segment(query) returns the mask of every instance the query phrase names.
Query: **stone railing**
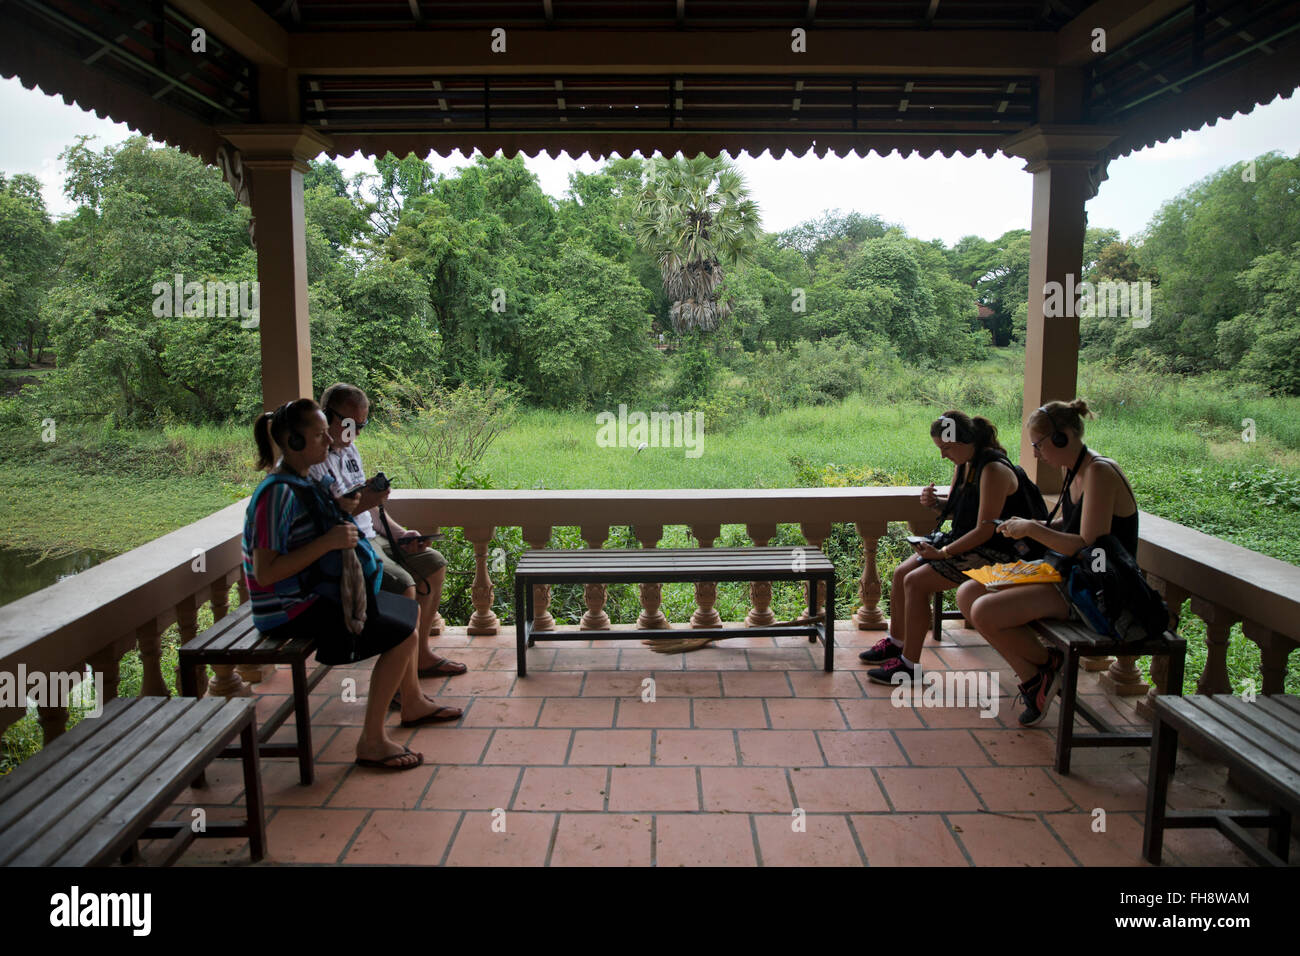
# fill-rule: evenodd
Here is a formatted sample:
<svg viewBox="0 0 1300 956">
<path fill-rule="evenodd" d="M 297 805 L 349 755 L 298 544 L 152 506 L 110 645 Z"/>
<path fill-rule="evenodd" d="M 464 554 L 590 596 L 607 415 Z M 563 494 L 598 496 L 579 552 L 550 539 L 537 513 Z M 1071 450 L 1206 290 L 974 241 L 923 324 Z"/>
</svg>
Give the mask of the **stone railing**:
<svg viewBox="0 0 1300 956">
<path fill-rule="evenodd" d="M 84 673 L 86 666 L 104 675 L 103 700 L 107 702 L 118 695 L 119 660 L 133 647 L 138 648 L 142 667 L 141 696 L 167 694 L 161 666 L 161 635 L 173 623 L 178 623 L 182 642 L 196 635 L 198 607 L 209 602 L 217 619 L 227 613 L 230 587 L 236 583 L 244 594 L 240 563 L 240 534 L 246 503 L 241 502 L 103 563 L 0 608 L 0 674 L 44 674 Z M 37 710 L 46 742 L 63 733 L 69 715 L 66 706 L 49 700 Z M 223 667 L 214 679 L 212 688 L 221 693 L 249 692 Z M 0 709 L 0 729 L 23 716 L 25 706 Z"/>
<path fill-rule="evenodd" d="M 490 578 L 489 545 L 498 527 L 521 527 L 523 540 L 532 548 L 547 548 L 553 527 L 577 527 L 588 547 L 602 547 L 612 526 L 630 526 L 642 547 L 656 547 L 666 526 L 685 526 L 702 547 L 712 547 L 725 525 L 743 525 L 754 545 L 767 545 L 779 524 L 798 524 L 807 543 L 820 548 L 835 523 L 853 524 L 863 547 L 858 604 L 850 619 L 861 630 L 884 629 L 877 544 L 891 521 L 906 522 L 915 533 L 932 529 L 933 513 L 918 503 L 919 488 L 821 488 L 760 490 L 394 491 L 388 509 L 405 525 L 422 528 L 459 527 L 476 555 L 469 634 L 495 634 L 501 625 L 492 609 L 495 582 Z M 83 671 L 87 665 L 105 675 L 105 701 L 118 693 L 118 662 L 129 649 L 138 647 L 143 671 L 141 695 L 166 694 L 161 665 L 161 634 L 172 622 L 178 623 L 182 643 L 196 635 L 198 607 L 209 602 L 217 620 L 228 612 L 230 586 L 237 585 L 246 601 L 239 565 L 239 539 L 246 502 L 240 502 L 132 551 L 0 608 L 0 674 Z M 1209 657 L 1197 688 L 1204 693 L 1227 691 L 1226 650 L 1229 627 L 1238 620 L 1263 653 L 1263 693 L 1280 692 L 1288 654 L 1300 643 L 1300 569 L 1164 520 L 1143 513 L 1139 561 L 1176 610 L 1190 595 L 1193 612 L 1208 624 Z M 1152 661 L 1153 688 L 1143 685 L 1132 657 L 1102 662 L 1108 687 L 1120 694 L 1156 694 L 1164 689 L 1163 659 Z M 206 690 L 224 696 L 247 694 L 259 671 L 217 666 Z M 608 628 L 605 585 L 594 582 L 584 587 L 583 629 Z M 640 628 L 663 627 L 659 584 L 640 585 Z M 718 624 L 715 585 L 696 585 L 696 608 L 689 623 L 699 627 Z M 746 623 L 759 626 L 772 621 L 770 584 L 754 582 Z M 51 705 L 38 710 L 46 741 L 64 731 L 67 709 Z M 549 587 L 539 586 L 534 594 L 538 629 L 552 629 Z M 0 729 L 22 716 L 21 707 L 0 711 Z"/>
</svg>

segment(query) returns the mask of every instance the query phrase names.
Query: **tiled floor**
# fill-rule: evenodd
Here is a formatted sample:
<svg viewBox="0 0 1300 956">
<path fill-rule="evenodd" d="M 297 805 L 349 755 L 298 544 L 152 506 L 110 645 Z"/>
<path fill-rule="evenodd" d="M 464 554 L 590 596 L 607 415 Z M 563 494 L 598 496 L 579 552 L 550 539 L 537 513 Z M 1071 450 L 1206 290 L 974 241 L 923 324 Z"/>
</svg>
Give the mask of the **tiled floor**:
<svg viewBox="0 0 1300 956">
<path fill-rule="evenodd" d="M 1140 855 L 1148 760 L 1147 748 L 1076 749 L 1068 778 L 1053 771 L 1056 709 L 1039 730 L 1016 726 L 1014 677 L 975 632 L 949 629 L 942 645 L 927 642 L 923 668 L 996 671 L 1001 691 L 994 717 L 977 707 L 895 706 L 892 689 L 869 683 L 856 654 L 881 636 L 838 624 L 835 674 L 822 673 L 804 638 L 736 639 L 690 654 L 652 655 L 634 638 L 537 646 L 529 652 L 529 677 L 516 677 L 513 631 L 470 639 L 461 628 L 450 628 L 437 642 L 445 654 L 471 666 L 468 675 L 423 682 L 440 702 L 465 708 L 460 722 L 394 732 L 427 759 L 424 767 L 399 773 L 359 768 L 352 761 L 371 667 L 335 668 L 312 695 L 318 778 L 310 788 L 299 785 L 296 760 L 263 761 L 270 864 L 628 865 L 1144 865 Z M 1183 751 L 1170 803 L 1177 808 L 1256 805 L 1227 783 L 1226 771 Z M 238 762 L 218 760 L 209 771 L 207 791 L 194 790 L 172 811 L 177 818 L 228 817 L 244 801 Z M 1165 845 L 1166 865 L 1245 864 L 1247 858 L 1215 832 L 1169 831 Z M 192 845 L 182 863 L 248 863 L 246 840 L 203 840 Z M 259 713 L 266 713 L 289 692 L 289 672 L 283 669 L 259 686 Z M 1138 722 L 1130 702 L 1102 695 L 1093 674 L 1080 680 L 1092 703 L 1109 702 L 1128 723 Z"/>
</svg>

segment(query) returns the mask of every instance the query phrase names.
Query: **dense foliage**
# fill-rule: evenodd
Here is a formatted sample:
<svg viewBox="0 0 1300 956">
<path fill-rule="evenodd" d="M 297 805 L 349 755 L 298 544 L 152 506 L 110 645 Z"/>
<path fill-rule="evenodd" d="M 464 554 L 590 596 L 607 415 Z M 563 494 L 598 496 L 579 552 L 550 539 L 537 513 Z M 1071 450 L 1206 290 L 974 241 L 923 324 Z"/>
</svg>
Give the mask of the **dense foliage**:
<svg viewBox="0 0 1300 956">
<path fill-rule="evenodd" d="M 590 174 L 575 173 L 563 199 L 548 198 L 520 158 L 481 158 L 450 175 L 438 175 L 421 159 L 377 160 L 375 175 L 346 178 L 332 162 L 315 163 L 304 183 L 314 370 L 317 381 L 351 380 L 370 390 L 381 408 L 401 409 L 402 383 L 424 389 L 500 384 L 534 407 L 599 409 L 625 402 L 700 406 L 721 422 L 731 413 L 837 401 L 857 390 L 872 368 L 954 368 L 1023 337 L 1030 256 L 1028 231 L 1015 229 L 994 240 L 967 236 L 951 247 L 919 240 L 874 216 L 832 211 L 782 233 L 762 233 L 744 181 L 725 161 L 617 159 Z M 0 177 L 0 340 L 11 369 L 58 363 L 2 415 L 90 417 L 125 423 L 244 420 L 260 406 L 258 319 L 238 314 L 191 308 L 190 288 L 230 287 L 257 279 L 247 217 L 215 170 L 184 154 L 135 138 L 96 152 L 83 138 L 63 152 L 66 194 L 78 204 L 74 214 L 53 222 L 32 176 Z M 1088 229 L 1082 277 L 1154 283 L 1154 321 L 1141 329 L 1125 318 L 1084 318 L 1080 329 L 1084 358 L 1180 372 L 1231 371 L 1284 393 L 1300 394 L 1300 160 L 1269 154 L 1211 176 L 1163 205 L 1145 232 L 1129 245 L 1110 229 Z"/>
</svg>

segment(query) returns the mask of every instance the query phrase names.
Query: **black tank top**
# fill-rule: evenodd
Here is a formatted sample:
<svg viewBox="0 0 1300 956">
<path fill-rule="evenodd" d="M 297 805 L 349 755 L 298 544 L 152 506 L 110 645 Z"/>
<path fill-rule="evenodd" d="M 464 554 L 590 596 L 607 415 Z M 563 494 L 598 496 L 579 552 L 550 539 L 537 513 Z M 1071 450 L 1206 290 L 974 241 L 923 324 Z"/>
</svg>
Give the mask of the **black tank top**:
<svg viewBox="0 0 1300 956">
<path fill-rule="evenodd" d="M 1112 514 L 1112 518 L 1109 533 L 1120 541 L 1131 556 L 1136 559 L 1139 533 L 1139 511 L 1135 510 L 1133 514 L 1123 517 Z M 1079 534 L 1081 529 L 1082 498 L 1076 503 L 1071 500 L 1067 491 L 1063 496 L 1062 507 L 1064 519 L 1062 531 L 1069 534 Z M 1136 498 L 1127 480 L 1119 470 L 1106 459 L 1097 459 L 1093 461 L 1106 461 L 1122 479 L 1136 506 Z"/>
<path fill-rule="evenodd" d="M 1017 488 L 1005 500 L 999 519 L 1014 517 L 1037 518 L 1034 507 L 1025 489 L 1028 478 L 1017 466 L 1012 465 L 1005 453 L 994 449 L 984 449 L 971 462 L 959 466 L 954 493 L 956 501 L 949 509 L 952 517 L 951 538 L 954 540 L 976 528 L 980 505 L 980 481 L 984 467 L 993 462 L 1000 462 L 1011 468 L 1017 479 Z M 1014 553 L 1014 543 L 996 532 L 983 546 L 1010 554 Z M 974 466 L 974 471 L 970 481 L 966 481 L 968 469 Z"/>
</svg>

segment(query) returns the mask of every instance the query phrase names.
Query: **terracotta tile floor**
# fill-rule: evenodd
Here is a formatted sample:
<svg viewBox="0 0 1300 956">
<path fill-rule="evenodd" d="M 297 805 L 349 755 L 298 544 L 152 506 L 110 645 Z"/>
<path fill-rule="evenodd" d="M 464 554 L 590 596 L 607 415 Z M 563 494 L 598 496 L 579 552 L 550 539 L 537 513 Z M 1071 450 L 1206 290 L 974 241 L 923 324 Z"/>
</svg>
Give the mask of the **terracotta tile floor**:
<svg viewBox="0 0 1300 956">
<path fill-rule="evenodd" d="M 1139 865 L 1148 760 L 1147 748 L 1075 750 L 1070 777 L 1054 773 L 1056 706 L 1040 730 L 1016 726 L 1014 677 L 1002 667 L 997 714 L 983 717 L 978 708 L 895 707 L 888 688 L 869 683 L 855 653 L 880 637 L 840 623 L 836 673 L 824 674 L 806 645 L 785 638 L 749 640 L 690 654 L 653 655 L 633 639 L 533 648 L 528 678 L 516 677 L 512 629 L 484 639 L 451 627 L 436 641 L 448 656 L 472 664 L 469 675 L 423 682 L 431 696 L 466 710 L 460 722 L 394 732 L 427 760 L 418 770 L 396 773 L 359 768 L 351 762 L 365 699 L 343 699 L 344 686 L 365 694 L 371 667 L 335 668 L 319 686 L 312 703 L 318 778 L 310 788 L 299 785 L 296 760 L 263 761 L 269 852 L 266 864 L 643 865 Z M 1170 800 L 1175 808 L 1258 805 L 1228 784 L 1226 771 L 1183 750 Z M 237 761 L 217 761 L 208 772 L 208 790 L 189 790 L 172 815 L 191 819 L 200 807 L 215 820 L 235 814 L 244 800 Z M 1215 832 L 1170 831 L 1165 844 L 1166 865 L 1246 864 L 1246 857 Z M 928 642 L 923 663 L 933 669 L 998 667 L 1000 662 L 975 632 L 950 627 L 941 646 Z M 247 864 L 247 841 L 213 840 L 193 843 L 182 863 Z M 289 692 L 288 672 L 284 668 L 263 684 L 267 697 Z M 1143 725 L 1130 699 L 1107 698 L 1128 724 Z M 1081 673 L 1081 692 L 1101 701 L 1096 674 Z"/>
</svg>

